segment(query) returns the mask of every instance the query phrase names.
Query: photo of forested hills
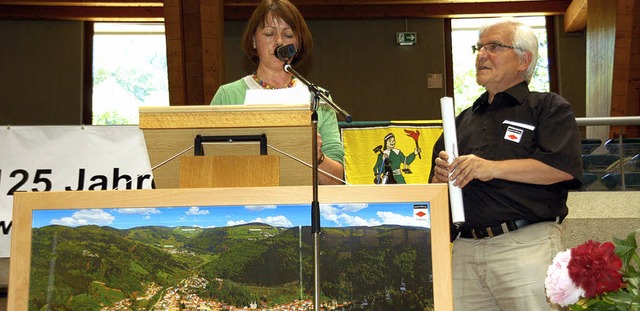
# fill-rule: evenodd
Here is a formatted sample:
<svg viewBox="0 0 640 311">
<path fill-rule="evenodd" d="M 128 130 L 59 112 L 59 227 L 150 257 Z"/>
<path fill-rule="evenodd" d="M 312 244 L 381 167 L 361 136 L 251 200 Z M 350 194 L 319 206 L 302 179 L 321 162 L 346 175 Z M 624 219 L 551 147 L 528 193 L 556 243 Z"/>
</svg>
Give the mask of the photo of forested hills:
<svg viewBox="0 0 640 311">
<path fill-rule="evenodd" d="M 137 225 L 119 210 L 94 210 L 81 220 L 83 211 L 58 211 L 34 211 L 34 221 L 30 278 L 29 310 L 293 310 L 313 310 L 313 237 L 309 225 L 300 224 L 311 209 L 304 206 L 273 206 L 264 209 L 253 207 L 233 207 L 234 213 L 222 213 L 218 206 L 210 210 L 200 206 L 195 214 L 193 207 L 162 209 L 143 215 Z M 430 228 L 402 217 L 397 206 L 385 204 L 379 206 L 335 207 L 355 211 L 349 215 L 368 221 L 346 222 L 347 214 L 334 210 L 326 214 L 320 244 L 320 267 L 322 300 L 326 310 L 433 310 Z M 200 226 L 196 220 L 214 218 L 226 218 L 225 225 Z M 161 218 L 172 219 L 183 213 L 176 227 Z M 374 210 L 378 218 L 365 216 L 364 209 Z M 97 215 L 111 221 L 108 225 L 99 221 Z M 74 216 L 81 225 L 73 224 Z M 410 207 L 403 212 L 411 215 Z"/>
</svg>

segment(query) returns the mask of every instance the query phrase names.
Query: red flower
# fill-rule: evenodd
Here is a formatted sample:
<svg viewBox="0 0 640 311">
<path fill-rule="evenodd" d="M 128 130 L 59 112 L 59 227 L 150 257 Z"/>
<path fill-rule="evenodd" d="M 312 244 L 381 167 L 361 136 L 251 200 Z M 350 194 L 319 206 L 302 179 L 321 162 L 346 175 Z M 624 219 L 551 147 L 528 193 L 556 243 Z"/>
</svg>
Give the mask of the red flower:
<svg viewBox="0 0 640 311">
<path fill-rule="evenodd" d="M 623 285 L 621 273 L 619 271 L 622 266 L 622 261 L 614 252 L 615 248 L 614 244 L 610 242 L 601 243 L 590 240 L 585 243 L 572 249 L 571 250 L 571 258 L 567 266 L 570 278 L 578 285 L 584 289 L 586 297 L 590 298 L 603 293 L 617 290 Z"/>
</svg>

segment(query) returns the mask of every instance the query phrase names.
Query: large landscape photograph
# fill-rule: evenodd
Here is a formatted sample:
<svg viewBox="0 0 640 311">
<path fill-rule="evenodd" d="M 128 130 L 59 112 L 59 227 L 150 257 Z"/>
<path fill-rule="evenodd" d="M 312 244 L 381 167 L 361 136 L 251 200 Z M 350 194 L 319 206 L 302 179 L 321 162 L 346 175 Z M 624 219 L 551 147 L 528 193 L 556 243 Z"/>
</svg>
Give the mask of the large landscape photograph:
<svg viewBox="0 0 640 311">
<path fill-rule="evenodd" d="M 314 251 L 310 205 L 259 205 L 255 206 L 186 206 L 151 208 L 33 210 L 32 239 L 28 310 L 314 310 Z M 426 311 L 433 310 L 433 291 L 428 203 L 353 204 L 321 204 L 320 267 L 321 302 L 323 310 L 345 310 Z"/>
</svg>

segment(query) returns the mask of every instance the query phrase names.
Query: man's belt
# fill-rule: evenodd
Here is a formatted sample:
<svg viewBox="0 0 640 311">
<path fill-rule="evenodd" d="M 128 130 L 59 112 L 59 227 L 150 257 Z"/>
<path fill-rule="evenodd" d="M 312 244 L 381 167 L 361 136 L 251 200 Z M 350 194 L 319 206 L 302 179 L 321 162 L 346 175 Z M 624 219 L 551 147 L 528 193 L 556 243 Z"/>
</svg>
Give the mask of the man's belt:
<svg viewBox="0 0 640 311">
<path fill-rule="evenodd" d="M 531 221 L 529 220 L 523 219 L 511 221 L 506 221 L 498 225 L 487 227 L 475 227 L 463 229 L 460 233 L 460 237 L 465 238 L 469 238 L 480 239 L 494 237 L 509 232 L 514 231 L 529 225 L 540 222 L 545 221 L 551 221 L 555 222 L 560 223 L 560 218 L 548 220 Z"/>
</svg>

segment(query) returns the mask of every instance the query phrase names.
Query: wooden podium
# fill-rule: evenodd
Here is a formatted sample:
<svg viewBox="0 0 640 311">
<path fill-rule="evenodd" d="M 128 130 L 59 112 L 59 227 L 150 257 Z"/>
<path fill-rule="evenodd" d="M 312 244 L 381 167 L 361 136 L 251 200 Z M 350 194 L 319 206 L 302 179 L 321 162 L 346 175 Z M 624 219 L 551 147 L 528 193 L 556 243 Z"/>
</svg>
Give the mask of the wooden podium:
<svg viewBox="0 0 640 311">
<path fill-rule="evenodd" d="M 196 106 L 140 107 L 140 127 L 143 131 L 152 168 L 166 161 L 153 171 L 156 187 L 160 189 L 186 187 L 192 188 L 203 187 L 268 186 L 285 186 L 312 185 L 312 169 L 295 159 L 311 164 L 311 112 L 308 105 L 231 105 L 229 106 Z M 205 147 L 204 156 L 195 156 L 192 148 L 196 135 L 209 136 L 228 136 L 259 135 L 266 134 L 269 155 L 260 155 L 258 144 L 253 144 L 238 142 L 224 142 Z"/>
</svg>

